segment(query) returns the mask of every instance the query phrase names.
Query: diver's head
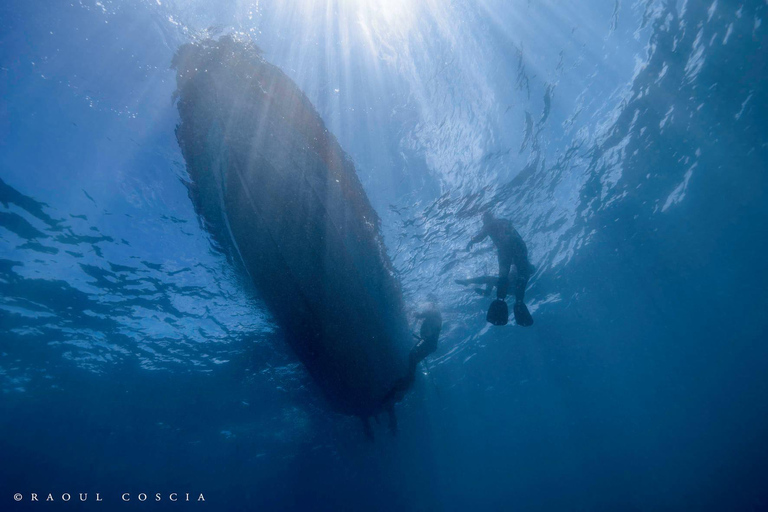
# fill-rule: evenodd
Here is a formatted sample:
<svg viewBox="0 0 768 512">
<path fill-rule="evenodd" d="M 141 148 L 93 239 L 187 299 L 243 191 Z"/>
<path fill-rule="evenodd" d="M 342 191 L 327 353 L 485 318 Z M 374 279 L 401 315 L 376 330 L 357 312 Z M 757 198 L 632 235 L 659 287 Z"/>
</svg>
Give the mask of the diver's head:
<svg viewBox="0 0 768 512">
<path fill-rule="evenodd" d="M 489 210 L 488 210 L 483 213 L 482 218 L 483 224 L 488 224 L 494 220 L 494 218 L 493 213 Z"/>
</svg>

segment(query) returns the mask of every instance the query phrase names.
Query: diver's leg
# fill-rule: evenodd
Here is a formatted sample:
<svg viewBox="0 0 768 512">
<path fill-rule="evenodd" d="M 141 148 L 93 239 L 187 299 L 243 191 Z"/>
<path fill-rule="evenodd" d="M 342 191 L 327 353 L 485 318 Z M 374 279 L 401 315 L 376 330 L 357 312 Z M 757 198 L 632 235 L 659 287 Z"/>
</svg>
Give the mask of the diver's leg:
<svg viewBox="0 0 768 512">
<path fill-rule="evenodd" d="M 529 311 L 524 302 L 524 296 L 526 287 L 531 274 L 531 266 L 526 262 L 521 262 L 521 265 L 516 265 L 518 271 L 514 281 L 514 291 L 516 299 L 513 310 L 516 322 L 519 325 L 525 327 L 533 325 L 533 319 Z"/>
<path fill-rule="evenodd" d="M 420 340 L 412 349 L 409 355 L 408 368 L 405 376 L 396 380 L 393 384 L 393 386 L 383 399 L 383 404 L 387 407 L 402 399 L 407 391 L 412 385 L 415 379 L 415 374 L 416 368 L 421 359 L 419 359 L 420 355 L 422 342 Z"/>
<path fill-rule="evenodd" d="M 517 303 L 524 303 L 524 296 L 528 281 L 530 277 L 529 265 L 525 265 L 523 269 L 520 268 L 520 266 L 516 265 L 517 269 L 516 275 L 514 277 L 514 291 Z"/>
<path fill-rule="evenodd" d="M 407 374 L 409 377 L 413 375 L 415 371 L 415 369 L 419 362 L 419 344 L 415 345 L 411 351 L 409 355 L 408 373 Z"/>
<path fill-rule="evenodd" d="M 399 379 L 394 382 L 392 387 L 387 393 L 382 401 L 385 406 L 389 404 L 393 404 L 398 401 L 402 400 L 409 386 L 408 387 L 407 376 Z"/>
<path fill-rule="evenodd" d="M 402 399 L 406 392 L 414 384 L 417 365 L 428 355 L 436 349 L 436 342 L 420 340 L 412 349 L 409 355 L 408 369 L 406 376 L 397 380 L 393 386 L 383 399 L 383 403 L 388 406 Z M 392 416 L 390 416 L 390 427 L 392 424 Z"/>
<path fill-rule="evenodd" d="M 426 358 L 430 354 L 436 350 L 437 346 L 437 338 L 433 339 L 421 339 L 415 347 L 411 351 L 409 358 L 409 363 L 408 374 L 405 380 L 409 388 L 415 380 L 416 371 L 418 364 Z"/>
<path fill-rule="evenodd" d="M 506 254 L 499 250 L 498 260 L 499 266 L 499 276 L 497 284 L 497 298 L 502 300 L 506 298 L 509 282 L 509 274 L 512 262 L 511 258 Z"/>
<path fill-rule="evenodd" d="M 426 349 L 426 345 L 425 340 L 422 339 L 415 345 L 411 351 L 409 357 L 409 361 L 408 378 L 411 382 L 415 377 L 416 369 L 418 365 L 429 353 Z"/>
<path fill-rule="evenodd" d="M 528 278 L 519 278 L 515 282 L 514 286 L 515 290 L 516 303 L 524 303 L 524 299 L 525 291 L 527 286 Z"/>
</svg>

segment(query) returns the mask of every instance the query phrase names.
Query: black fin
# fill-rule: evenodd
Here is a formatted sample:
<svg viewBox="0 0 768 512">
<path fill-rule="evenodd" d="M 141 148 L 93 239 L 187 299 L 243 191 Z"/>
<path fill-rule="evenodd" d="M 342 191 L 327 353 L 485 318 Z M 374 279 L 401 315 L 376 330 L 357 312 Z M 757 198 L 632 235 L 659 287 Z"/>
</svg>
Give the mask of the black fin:
<svg viewBox="0 0 768 512">
<path fill-rule="evenodd" d="M 488 310 L 486 320 L 493 325 L 502 326 L 508 324 L 509 314 L 508 307 L 505 301 L 496 298 L 491 304 Z"/>
<path fill-rule="evenodd" d="M 533 325 L 534 321 L 527 307 L 524 303 L 515 303 L 514 307 L 513 309 L 516 323 L 521 326 L 526 327 Z"/>
</svg>

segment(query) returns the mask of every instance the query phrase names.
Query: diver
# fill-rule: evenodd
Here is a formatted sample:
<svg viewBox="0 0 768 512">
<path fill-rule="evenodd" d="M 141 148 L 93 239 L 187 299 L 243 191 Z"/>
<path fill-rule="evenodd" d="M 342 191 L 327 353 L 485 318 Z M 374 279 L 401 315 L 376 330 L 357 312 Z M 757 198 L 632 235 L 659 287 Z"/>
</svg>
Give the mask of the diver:
<svg viewBox="0 0 768 512">
<path fill-rule="evenodd" d="M 430 294 L 428 298 L 429 302 L 425 308 L 415 315 L 416 320 L 421 320 L 419 335 L 413 334 L 418 341 L 410 351 L 408 367 L 406 375 L 396 381 L 393 387 L 384 398 L 383 403 L 389 415 L 389 426 L 394 435 L 397 431 L 397 424 L 394 412 L 394 404 L 402 399 L 413 384 L 415 379 L 416 369 L 419 363 L 436 350 L 439 337 L 442 327 L 442 316 L 438 308 L 436 295 Z"/>
<path fill-rule="evenodd" d="M 408 374 L 412 380 L 415 375 L 416 366 L 429 355 L 435 351 L 442 326 L 442 317 L 437 305 L 437 300 L 435 296 L 430 293 L 428 306 L 422 311 L 416 314 L 416 319 L 422 319 L 419 336 L 417 336 L 418 341 L 409 354 L 409 363 Z"/>
<path fill-rule="evenodd" d="M 525 289 L 534 269 L 529 260 L 527 247 L 522 238 L 509 220 L 495 218 L 489 210 L 483 213 L 483 226 L 480 232 L 469 241 L 466 250 L 470 250 L 472 246 L 490 236 L 497 250 L 498 255 L 499 275 L 497 282 L 497 299 L 493 301 L 488 311 L 487 320 L 494 325 L 507 325 L 509 313 L 505 300 L 510 280 L 510 273 L 514 277 L 514 292 L 516 300 L 513 308 L 516 324 L 523 326 L 529 326 L 533 324 L 533 319 L 524 302 Z M 512 264 L 516 270 L 511 273 Z"/>
</svg>

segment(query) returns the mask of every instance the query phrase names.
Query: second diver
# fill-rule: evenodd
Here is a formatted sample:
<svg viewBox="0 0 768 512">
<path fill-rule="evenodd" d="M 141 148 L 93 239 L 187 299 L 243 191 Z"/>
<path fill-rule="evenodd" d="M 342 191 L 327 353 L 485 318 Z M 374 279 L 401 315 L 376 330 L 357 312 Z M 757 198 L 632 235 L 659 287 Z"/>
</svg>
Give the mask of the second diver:
<svg viewBox="0 0 768 512">
<path fill-rule="evenodd" d="M 491 305 L 488 312 L 487 320 L 494 325 L 504 325 L 508 323 L 508 308 L 505 299 L 507 295 L 512 267 L 514 264 L 513 281 L 513 291 L 516 299 L 513 309 L 516 323 L 521 326 L 529 326 L 533 325 L 533 319 L 524 302 L 524 295 L 528 281 L 535 270 L 528 258 L 527 246 L 520 235 L 509 220 L 496 218 L 491 212 L 487 211 L 482 215 L 483 225 L 479 233 L 470 240 L 466 248 L 468 252 L 474 244 L 482 241 L 489 236 L 496 247 L 498 255 L 499 275 L 497 283 L 497 298 Z"/>
</svg>

